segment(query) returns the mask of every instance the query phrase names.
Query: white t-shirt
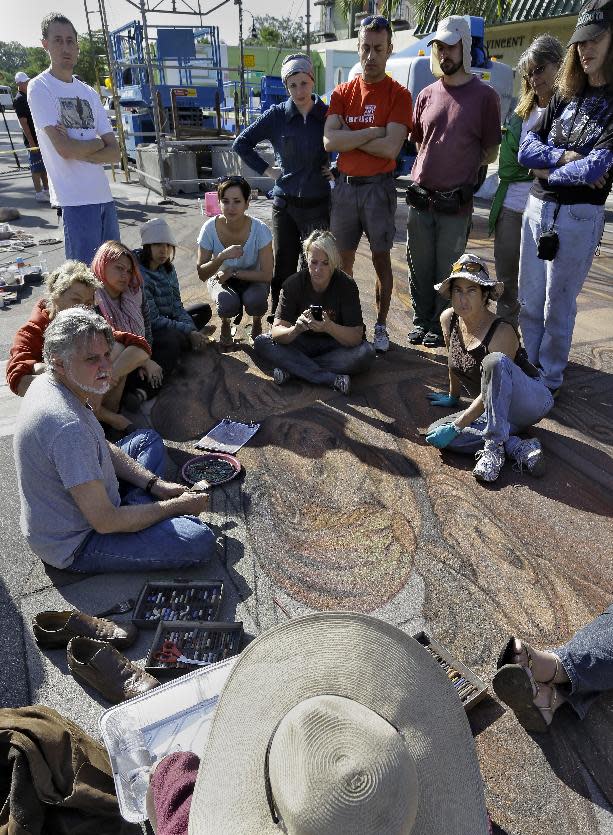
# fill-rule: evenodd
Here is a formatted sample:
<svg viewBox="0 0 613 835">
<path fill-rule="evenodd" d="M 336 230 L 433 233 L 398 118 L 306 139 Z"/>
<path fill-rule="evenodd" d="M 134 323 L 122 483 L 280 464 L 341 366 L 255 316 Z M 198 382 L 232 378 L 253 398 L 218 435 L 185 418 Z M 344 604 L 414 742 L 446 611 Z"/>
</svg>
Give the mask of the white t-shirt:
<svg viewBox="0 0 613 835">
<path fill-rule="evenodd" d="M 503 203 L 503 207 L 523 214 L 533 182 L 531 181 L 510 183 Z M 522 128 L 520 138 L 520 146 L 526 136 L 528 131 L 532 129 L 546 108 L 541 108 L 535 105 L 522 124 Z"/>
<path fill-rule="evenodd" d="M 99 97 L 91 87 L 75 78 L 70 82 L 64 82 L 54 77 L 49 70 L 45 70 L 29 82 L 27 96 L 41 152 L 50 183 L 50 193 L 52 204 L 62 206 L 75 206 L 106 203 L 113 199 L 103 165 L 74 159 L 63 159 L 56 151 L 44 128 L 60 123 L 66 127 L 70 139 L 90 140 L 112 132 L 112 127 L 102 105 Z"/>
</svg>

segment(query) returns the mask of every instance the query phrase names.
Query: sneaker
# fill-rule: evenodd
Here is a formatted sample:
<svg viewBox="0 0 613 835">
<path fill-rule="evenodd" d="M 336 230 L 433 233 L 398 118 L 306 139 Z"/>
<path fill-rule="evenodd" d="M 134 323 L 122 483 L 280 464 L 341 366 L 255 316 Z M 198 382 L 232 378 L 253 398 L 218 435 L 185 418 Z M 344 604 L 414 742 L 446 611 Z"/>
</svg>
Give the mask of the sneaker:
<svg viewBox="0 0 613 835">
<path fill-rule="evenodd" d="M 281 386 L 290 380 L 291 376 L 289 372 L 281 368 L 275 367 L 273 371 L 273 379 L 275 384 Z"/>
<path fill-rule="evenodd" d="M 384 324 L 375 323 L 373 344 L 377 352 L 387 352 L 390 344 L 387 330 Z"/>
<path fill-rule="evenodd" d="M 425 334 L 426 334 L 425 329 L 419 326 L 415 326 L 408 334 L 408 342 L 414 345 L 421 344 L 423 341 Z"/>
<path fill-rule="evenodd" d="M 478 451 L 475 456 L 478 462 L 472 472 L 476 479 L 482 482 L 490 483 L 495 481 L 499 475 L 505 460 L 504 444 L 495 444 L 497 445 L 487 446 L 482 450 Z"/>
<path fill-rule="evenodd" d="M 442 335 L 434 332 L 427 332 L 423 338 L 422 343 L 425 347 L 436 348 L 444 346 L 444 341 Z"/>
<path fill-rule="evenodd" d="M 351 383 L 349 375 L 337 375 L 333 385 L 334 389 L 344 394 L 345 395 L 349 395 Z"/>
<path fill-rule="evenodd" d="M 35 200 L 38 202 L 50 202 L 50 198 L 48 193 L 43 190 L 40 191 L 35 193 Z"/>
<path fill-rule="evenodd" d="M 523 441 L 516 447 L 511 456 L 515 461 L 514 468 L 521 473 L 525 470 L 531 475 L 535 477 L 539 477 L 543 475 L 545 471 L 545 459 L 541 444 L 537 439 L 533 438 Z"/>
</svg>

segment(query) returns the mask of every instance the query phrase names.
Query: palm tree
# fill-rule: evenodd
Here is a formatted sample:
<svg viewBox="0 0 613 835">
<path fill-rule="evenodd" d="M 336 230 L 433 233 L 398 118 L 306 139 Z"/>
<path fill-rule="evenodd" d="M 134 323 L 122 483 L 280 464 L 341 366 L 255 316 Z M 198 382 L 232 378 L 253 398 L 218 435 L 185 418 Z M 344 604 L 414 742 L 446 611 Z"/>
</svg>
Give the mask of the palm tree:
<svg viewBox="0 0 613 835">
<path fill-rule="evenodd" d="M 497 18 L 502 18 L 510 4 L 511 0 L 415 0 L 415 15 L 418 22 L 416 29 L 421 32 L 430 31 L 436 29 L 438 21 L 452 15 L 470 15 L 483 17 L 488 21 L 492 22 Z"/>
</svg>

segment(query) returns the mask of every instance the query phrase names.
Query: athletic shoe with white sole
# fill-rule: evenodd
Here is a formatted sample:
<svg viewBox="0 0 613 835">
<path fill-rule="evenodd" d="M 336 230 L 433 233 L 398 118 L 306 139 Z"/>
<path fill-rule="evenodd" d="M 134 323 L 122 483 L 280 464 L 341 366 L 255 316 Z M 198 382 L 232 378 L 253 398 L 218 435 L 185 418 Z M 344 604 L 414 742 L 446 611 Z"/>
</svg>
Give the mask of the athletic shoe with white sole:
<svg viewBox="0 0 613 835">
<path fill-rule="evenodd" d="M 349 394 L 350 390 L 351 383 L 349 375 L 337 375 L 333 385 L 334 389 L 346 395 Z"/>
<path fill-rule="evenodd" d="M 289 372 L 281 368 L 275 367 L 273 371 L 273 379 L 275 384 L 281 386 L 290 380 L 291 376 Z"/>
<path fill-rule="evenodd" d="M 494 444 L 490 445 L 486 442 L 485 448 L 477 452 L 475 456 L 478 462 L 472 472 L 475 478 L 482 482 L 490 483 L 495 481 L 499 475 L 505 460 L 504 444 Z"/>
<path fill-rule="evenodd" d="M 385 325 L 377 323 L 374 329 L 374 333 L 373 344 L 377 352 L 387 352 L 390 344 L 388 333 Z"/>
<path fill-rule="evenodd" d="M 521 473 L 525 470 L 531 475 L 535 477 L 539 477 L 543 475 L 546 467 L 544 454 L 540 442 L 534 438 L 523 440 L 523 441 L 517 446 L 511 455 L 515 462 L 514 467 Z"/>
</svg>

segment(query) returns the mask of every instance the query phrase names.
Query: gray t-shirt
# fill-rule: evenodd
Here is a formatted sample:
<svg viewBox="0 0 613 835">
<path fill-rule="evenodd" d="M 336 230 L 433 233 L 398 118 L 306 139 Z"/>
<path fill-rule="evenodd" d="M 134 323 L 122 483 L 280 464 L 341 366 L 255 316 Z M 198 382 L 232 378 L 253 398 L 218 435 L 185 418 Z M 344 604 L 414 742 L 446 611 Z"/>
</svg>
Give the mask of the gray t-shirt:
<svg viewBox="0 0 613 835">
<path fill-rule="evenodd" d="M 57 568 L 65 568 L 72 563 L 74 552 L 92 530 L 69 492 L 70 488 L 95 480 L 102 480 L 113 506 L 120 506 L 119 489 L 107 442 L 101 426 L 91 410 L 82 404 L 70 390 L 46 373 L 32 381 L 24 397 L 14 437 L 14 452 L 21 503 L 21 529 L 32 550 L 45 562 Z"/>
</svg>

